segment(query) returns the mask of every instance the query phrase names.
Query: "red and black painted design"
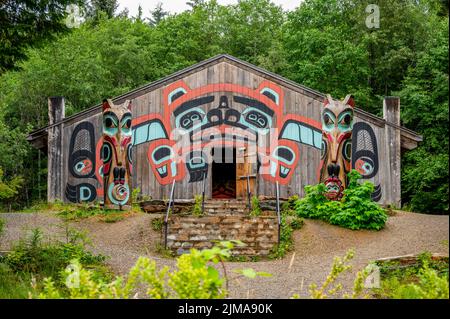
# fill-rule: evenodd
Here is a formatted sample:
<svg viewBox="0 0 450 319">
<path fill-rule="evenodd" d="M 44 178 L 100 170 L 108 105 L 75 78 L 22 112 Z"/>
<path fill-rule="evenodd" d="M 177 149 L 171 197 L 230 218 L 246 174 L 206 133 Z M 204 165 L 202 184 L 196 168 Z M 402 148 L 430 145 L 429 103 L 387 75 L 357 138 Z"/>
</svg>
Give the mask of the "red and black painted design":
<svg viewBox="0 0 450 319">
<path fill-rule="evenodd" d="M 228 83 L 212 84 L 192 89 L 183 81 L 178 81 L 167 86 L 163 92 L 163 114 L 147 114 L 133 120 L 134 133 L 133 138 L 134 145 L 150 142 L 147 154 L 151 168 L 159 183 L 164 185 L 183 180 L 188 172 L 190 176 L 189 182 L 199 182 L 207 172 L 207 149 L 215 147 L 239 147 L 257 144 L 258 159 L 260 163 L 260 174 L 264 179 L 282 184 L 288 183 L 299 160 L 299 150 L 297 142 L 321 149 L 321 126 L 319 122 L 292 114 L 283 115 L 284 95 L 281 87 L 269 81 L 264 81 L 255 89 Z M 188 141 L 181 148 L 172 136 L 168 136 L 167 132 L 178 134 Z M 262 137 L 272 142 L 267 145 L 259 145 Z M 191 154 L 196 154 L 195 161 L 185 159 Z M 274 129 L 281 129 L 281 133 L 273 133 Z"/>
</svg>

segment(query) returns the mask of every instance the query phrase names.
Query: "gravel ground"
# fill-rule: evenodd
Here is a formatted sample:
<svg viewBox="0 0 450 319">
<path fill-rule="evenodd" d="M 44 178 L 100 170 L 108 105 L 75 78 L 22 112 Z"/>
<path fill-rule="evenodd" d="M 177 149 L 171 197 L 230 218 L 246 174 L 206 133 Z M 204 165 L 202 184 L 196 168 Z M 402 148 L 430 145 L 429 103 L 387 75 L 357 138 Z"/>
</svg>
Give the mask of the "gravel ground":
<svg viewBox="0 0 450 319">
<path fill-rule="evenodd" d="M 283 260 L 254 262 L 227 262 L 227 271 L 230 277 L 230 298 L 290 298 L 295 292 L 304 298 L 308 296 L 308 286 L 312 283 L 322 284 L 328 274 L 334 256 L 342 256 L 352 247 L 355 251 L 352 271 L 342 276 L 342 282 L 346 290 L 351 287 L 356 272 L 362 269 L 371 261 L 378 258 L 417 253 L 424 251 L 448 254 L 449 216 L 442 216 L 397 212 L 394 216 L 390 216 L 385 228 L 379 232 L 367 231 L 353 231 L 324 223 L 320 221 L 306 220 L 302 229 L 294 233 L 295 241 L 295 251 L 290 253 Z M 93 243 L 91 251 L 109 256 L 108 263 L 116 273 L 125 273 L 135 262 L 139 256 L 148 256 L 155 260 L 160 267 L 164 265 L 174 267 L 174 260 L 161 257 L 156 248 L 161 235 L 151 229 L 150 224 L 155 215 L 135 214 L 119 222 L 109 223 L 88 219 L 71 223 L 73 226 L 87 231 Z M 49 236 L 54 236 L 61 232 L 61 220 L 52 213 L 4 213 L 0 216 L 6 220 L 6 229 L 0 240 L 0 250 L 8 250 L 11 245 L 32 228 L 39 227 Z M 232 270 L 248 267 L 271 273 L 273 277 L 261 278 L 256 280 L 238 279 Z"/>
</svg>

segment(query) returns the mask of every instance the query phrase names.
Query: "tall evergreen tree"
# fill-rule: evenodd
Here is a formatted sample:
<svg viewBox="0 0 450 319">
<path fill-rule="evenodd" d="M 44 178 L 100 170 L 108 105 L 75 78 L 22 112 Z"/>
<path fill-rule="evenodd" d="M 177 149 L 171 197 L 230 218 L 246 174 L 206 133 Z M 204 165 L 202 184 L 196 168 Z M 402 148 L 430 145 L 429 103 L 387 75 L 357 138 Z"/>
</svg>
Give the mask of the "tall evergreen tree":
<svg viewBox="0 0 450 319">
<path fill-rule="evenodd" d="M 149 20 L 150 25 L 155 26 L 159 24 L 169 13 L 163 9 L 163 4 L 162 2 L 158 2 L 154 9 L 150 11 L 151 15 L 151 19 L 150 17 Z"/>
</svg>

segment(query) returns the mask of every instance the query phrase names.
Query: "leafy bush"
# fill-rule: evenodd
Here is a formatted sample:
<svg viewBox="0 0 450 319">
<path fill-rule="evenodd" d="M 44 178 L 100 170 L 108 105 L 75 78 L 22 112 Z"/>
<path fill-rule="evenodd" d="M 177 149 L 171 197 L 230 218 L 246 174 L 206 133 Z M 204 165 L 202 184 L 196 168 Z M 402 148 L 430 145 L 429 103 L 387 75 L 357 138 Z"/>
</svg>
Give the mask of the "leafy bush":
<svg viewBox="0 0 450 319">
<path fill-rule="evenodd" d="M 161 270 L 157 270 L 155 261 L 146 258 L 140 257 L 125 279 L 120 276 L 109 282 L 97 279 L 93 276 L 91 271 L 84 269 L 76 259 L 72 263 L 72 268 L 78 269 L 80 285 L 69 287 L 65 290 L 59 289 L 57 284 L 50 278 L 44 279 L 44 289 L 41 293 L 35 292 L 34 296 L 41 298 L 68 298 L 72 299 L 85 298 L 124 298 L 137 297 L 136 288 L 146 288 L 145 293 L 149 298 L 158 299 L 176 298 L 181 299 L 212 299 L 223 298 L 227 296 L 228 279 L 224 267 L 224 273 L 225 277 L 221 277 L 220 273 L 213 265 L 220 263 L 224 266 L 223 261 L 231 256 L 232 242 L 222 242 L 218 246 L 200 251 L 192 248 L 190 253 L 178 257 L 176 267 L 173 272 L 169 272 L 169 267 L 165 266 Z M 258 276 L 270 276 L 270 274 L 244 269 L 239 274 L 249 278 L 254 278 Z M 65 282 L 69 277 L 74 275 L 71 271 L 66 270 L 61 282 Z"/>
<path fill-rule="evenodd" d="M 251 216 L 255 216 L 256 217 L 261 215 L 262 211 L 260 206 L 260 202 L 258 197 L 254 195 L 251 200 L 252 204 L 250 214 Z"/>
<path fill-rule="evenodd" d="M 299 217 L 301 217 L 324 220 L 332 224 L 337 225 L 355 230 L 360 229 L 366 229 L 379 230 L 383 228 L 387 220 L 387 214 L 378 204 L 372 201 L 371 196 L 374 190 L 373 184 L 369 182 L 359 183 L 358 180 L 361 176 L 356 170 L 352 170 L 348 175 L 349 179 L 349 185 L 344 191 L 343 197 L 341 201 L 330 201 L 325 197 L 326 187 L 323 183 L 313 186 L 305 186 L 306 196 L 296 202 L 295 208 Z"/>
</svg>

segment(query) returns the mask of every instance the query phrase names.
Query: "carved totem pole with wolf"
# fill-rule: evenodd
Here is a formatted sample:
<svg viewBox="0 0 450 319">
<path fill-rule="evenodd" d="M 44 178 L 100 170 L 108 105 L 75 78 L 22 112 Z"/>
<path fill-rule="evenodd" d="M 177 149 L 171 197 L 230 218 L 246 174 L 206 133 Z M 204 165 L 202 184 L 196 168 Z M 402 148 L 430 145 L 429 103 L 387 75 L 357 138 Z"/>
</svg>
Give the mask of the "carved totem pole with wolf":
<svg viewBox="0 0 450 319">
<path fill-rule="evenodd" d="M 342 101 L 333 100 L 328 94 L 324 102 L 324 108 L 321 116 L 322 122 L 322 146 L 321 163 L 320 182 L 325 184 L 327 189 L 325 194 L 328 199 L 333 200 L 340 200 L 348 183 L 347 179 L 347 175 L 351 168 L 352 131 L 353 127 L 354 109 L 354 102 L 353 98 L 350 94 Z"/>
<path fill-rule="evenodd" d="M 103 142 L 101 154 L 103 160 L 104 202 L 104 207 L 111 209 L 131 209 L 131 199 L 132 153 L 132 124 L 131 102 L 127 101 L 121 105 L 116 105 L 110 100 L 103 100 Z"/>
</svg>

